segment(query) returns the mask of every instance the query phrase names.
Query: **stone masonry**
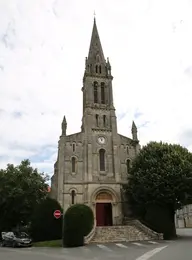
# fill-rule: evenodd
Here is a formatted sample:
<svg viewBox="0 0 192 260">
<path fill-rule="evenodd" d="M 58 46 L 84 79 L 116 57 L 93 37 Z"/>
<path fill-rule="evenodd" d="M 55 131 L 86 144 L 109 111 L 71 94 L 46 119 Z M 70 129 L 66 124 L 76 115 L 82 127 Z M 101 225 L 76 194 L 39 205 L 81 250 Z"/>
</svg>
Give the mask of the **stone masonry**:
<svg viewBox="0 0 192 260">
<path fill-rule="evenodd" d="M 116 242 L 135 241 L 142 241 L 157 240 L 161 240 L 163 239 L 163 235 L 155 232 L 149 229 L 148 230 L 140 228 L 139 225 L 134 224 L 131 224 L 122 226 L 102 227 L 96 227 L 95 233 L 93 237 L 90 242 L 93 243 L 103 243 Z"/>
<path fill-rule="evenodd" d="M 117 121 L 113 99 L 113 89 L 112 85 L 113 77 L 111 73 L 111 67 L 109 59 L 105 60 L 97 28 L 95 18 L 92 33 L 88 57 L 85 62 L 85 70 L 83 78 L 82 97 L 83 95 L 83 110 L 81 131 L 67 136 L 67 121 L 64 116 L 61 128 L 62 132 L 58 144 L 58 156 L 54 166 L 54 174 L 51 180 L 51 196 L 59 201 L 65 212 L 69 206 L 75 203 L 83 203 L 89 205 L 92 209 L 97 219 L 96 203 L 111 203 L 112 207 L 112 224 L 121 225 L 123 217 L 122 208 L 122 199 L 121 194 L 122 184 L 126 183 L 131 163 L 139 151 L 140 147 L 137 135 L 137 129 L 135 123 L 132 124 L 132 138 L 127 137 L 117 133 Z"/>
</svg>

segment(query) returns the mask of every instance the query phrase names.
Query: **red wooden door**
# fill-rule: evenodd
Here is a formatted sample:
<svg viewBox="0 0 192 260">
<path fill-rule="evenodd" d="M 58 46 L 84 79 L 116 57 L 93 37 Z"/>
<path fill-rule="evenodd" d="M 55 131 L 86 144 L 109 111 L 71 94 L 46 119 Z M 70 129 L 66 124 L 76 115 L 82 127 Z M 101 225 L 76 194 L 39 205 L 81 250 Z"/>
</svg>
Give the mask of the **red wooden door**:
<svg viewBox="0 0 192 260">
<path fill-rule="evenodd" d="M 106 203 L 104 206 L 105 211 L 104 212 L 105 226 L 112 226 L 112 207 L 111 203 Z"/>
<path fill-rule="evenodd" d="M 104 226 L 105 224 L 105 215 L 104 217 L 105 213 L 105 207 L 104 209 L 105 204 L 103 203 L 96 203 L 96 216 L 97 226 Z"/>
</svg>

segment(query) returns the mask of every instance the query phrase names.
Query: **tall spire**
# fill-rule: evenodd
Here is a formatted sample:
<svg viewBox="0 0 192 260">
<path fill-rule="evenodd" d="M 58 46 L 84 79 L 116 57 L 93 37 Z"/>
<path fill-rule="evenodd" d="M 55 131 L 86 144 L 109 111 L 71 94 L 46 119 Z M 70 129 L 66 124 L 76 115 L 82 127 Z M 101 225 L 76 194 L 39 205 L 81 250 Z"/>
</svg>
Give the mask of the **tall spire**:
<svg viewBox="0 0 192 260">
<path fill-rule="evenodd" d="M 105 60 L 101 43 L 97 27 L 96 23 L 96 19 L 94 15 L 94 21 L 93 26 L 91 39 L 89 51 L 88 55 L 88 59 L 87 60 L 88 64 L 93 63 L 95 63 L 97 61 L 101 63 L 105 63 Z"/>
<path fill-rule="evenodd" d="M 97 76 L 107 77 L 111 77 L 112 79 L 111 71 L 111 67 L 109 61 L 109 60 L 106 62 L 103 51 L 99 35 L 96 23 L 96 19 L 94 15 L 94 21 L 93 26 L 91 39 L 88 56 L 85 61 L 85 70 L 84 79 L 86 75 L 90 76 L 99 77 Z"/>
</svg>

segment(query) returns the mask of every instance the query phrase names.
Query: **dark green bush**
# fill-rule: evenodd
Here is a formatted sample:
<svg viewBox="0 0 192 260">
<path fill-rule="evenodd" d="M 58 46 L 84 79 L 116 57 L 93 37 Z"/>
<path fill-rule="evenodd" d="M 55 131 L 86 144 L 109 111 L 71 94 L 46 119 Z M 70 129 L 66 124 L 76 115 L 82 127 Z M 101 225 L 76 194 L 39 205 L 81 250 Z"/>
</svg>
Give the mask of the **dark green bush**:
<svg viewBox="0 0 192 260">
<path fill-rule="evenodd" d="M 67 247 L 76 247 L 83 246 L 84 244 L 84 237 L 81 231 L 76 228 L 77 227 L 65 228 L 64 226 L 64 246 Z"/>
<path fill-rule="evenodd" d="M 76 204 L 72 206 L 66 211 L 66 212 L 64 216 L 64 245 L 68 247 L 72 247 L 81 246 L 84 244 L 84 236 L 86 236 L 91 230 L 93 226 L 94 222 L 94 218 L 92 210 L 87 206 L 82 204 Z"/>
<path fill-rule="evenodd" d="M 81 223 L 83 230 L 83 232 L 84 236 L 88 235 L 92 229 L 94 224 L 94 217 L 93 212 L 90 207 L 87 206 L 82 204 L 78 204 L 77 206 L 79 211 L 79 215 L 80 213 L 82 217 L 79 219 L 83 221 Z"/>
<path fill-rule="evenodd" d="M 60 204 L 55 200 L 48 197 L 36 206 L 36 207 L 33 214 L 30 227 L 30 233 L 32 237 L 35 242 L 44 241 L 48 241 L 52 240 L 61 239 L 62 237 L 62 217 L 59 219 L 55 219 L 53 215 L 54 211 L 57 210 L 61 210 L 62 213 L 62 210 Z"/>
<path fill-rule="evenodd" d="M 147 209 L 145 217 L 145 222 L 146 222 L 148 227 L 159 233 L 163 233 L 164 239 L 171 239 L 175 238 L 173 235 L 174 224 L 171 218 L 170 210 L 167 208 L 156 205 L 151 205 L 153 206 L 148 206 Z M 152 227 L 154 228 L 151 228 Z"/>
</svg>

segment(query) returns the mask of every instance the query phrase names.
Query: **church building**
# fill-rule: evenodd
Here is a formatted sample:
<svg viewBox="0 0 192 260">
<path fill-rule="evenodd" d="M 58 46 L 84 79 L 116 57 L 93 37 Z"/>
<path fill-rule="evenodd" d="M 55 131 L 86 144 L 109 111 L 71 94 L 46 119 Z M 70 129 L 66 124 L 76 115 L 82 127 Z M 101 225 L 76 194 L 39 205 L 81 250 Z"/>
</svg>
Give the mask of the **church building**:
<svg viewBox="0 0 192 260">
<path fill-rule="evenodd" d="M 83 78 L 82 94 L 83 98 L 83 110 L 81 131 L 67 136 L 67 121 L 65 115 L 62 124 L 62 132 L 58 144 L 58 156 L 54 168 L 54 174 L 51 179 L 51 196 L 59 201 L 65 212 L 72 204 L 81 203 L 88 205 L 93 210 L 95 217 L 97 226 L 104 226 L 117 225 L 122 223 L 123 216 L 122 205 L 123 200 L 122 195 L 122 184 L 127 183 L 127 176 L 130 170 L 131 162 L 139 152 L 140 147 L 137 135 L 137 129 L 135 123 L 132 124 L 132 138 L 127 137 L 117 133 L 117 121 L 113 99 L 113 90 L 112 83 L 113 79 L 111 67 L 109 59 L 105 59 L 96 24 L 96 20 L 94 19 L 91 41 L 88 56 L 85 63 L 85 70 Z"/>
</svg>

